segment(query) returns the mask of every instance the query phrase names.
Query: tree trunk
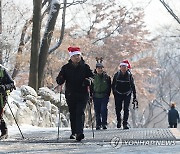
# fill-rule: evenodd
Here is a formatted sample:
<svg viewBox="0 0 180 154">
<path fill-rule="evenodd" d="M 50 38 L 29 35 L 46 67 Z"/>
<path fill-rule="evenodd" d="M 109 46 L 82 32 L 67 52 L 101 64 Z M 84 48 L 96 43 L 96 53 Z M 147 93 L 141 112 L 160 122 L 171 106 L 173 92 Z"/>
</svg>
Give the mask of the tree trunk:
<svg viewBox="0 0 180 154">
<path fill-rule="evenodd" d="M 31 19 L 27 21 L 26 22 L 22 30 L 20 41 L 16 57 L 16 61 L 14 69 L 12 75 L 13 80 L 17 75 L 20 70 L 21 60 L 22 56 L 23 48 L 25 45 L 25 40 L 24 42 L 26 32 L 28 27 L 31 25 L 32 21 L 32 19 Z"/>
<path fill-rule="evenodd" d="M 49 48 L 51 41 L 52 36 L 53 34 L 54 28 L 58 14 L 59 13 L 60 5 L 59 3 L 55 3 L 52 7 L 51 5 L 51 12 L 50 10 L 49 18 L 46 28 L 42 41 L 41 48 L 40 46 L 39 62 L 38 79 L 38 88 L 41 87 L 42 87 L 43 79 L 44 75 L 45 67 L 47 61 Z"/>
<path fill-rule="evenodd" d="M 2 14 L 1 10 L 2 12 L 1 0 L 0 1 L 0 49 L 1 47 L 0 54 L 0 64 L 2 64 L 3 63 L 2 58 L 2 46 L 1 48 L 2 44 Z"/>
<path fill-rule="evenodd" d="M 39 55 L 40 39 L 41 20 L 41 14 L 42 0 L 33 0 L 34 7 L 33 12 L 33 23 L 32 34 L 31 49 L 31 53 L 30 66 L 29 81 L 29 85 L 37 91 L 38 89 L 38 65 Z"/>
<path fill-rule="evenodd" d="M 1 0 L 0 1 L 0 34 L 2 34 L 2 11 Z"/>
<path fill-rule="evenodd" d="M 49 54 L 50 54 L 58 48 L 61 44 L 64 36 L 65 26 L 65 22 L 66 12 L 67 4 L 67 0 L 64 0 L 64 3 L 62 17 L 62 22 L 60 36 L 59 40 L 53 47 L 49 49 Z"/>
</svg>

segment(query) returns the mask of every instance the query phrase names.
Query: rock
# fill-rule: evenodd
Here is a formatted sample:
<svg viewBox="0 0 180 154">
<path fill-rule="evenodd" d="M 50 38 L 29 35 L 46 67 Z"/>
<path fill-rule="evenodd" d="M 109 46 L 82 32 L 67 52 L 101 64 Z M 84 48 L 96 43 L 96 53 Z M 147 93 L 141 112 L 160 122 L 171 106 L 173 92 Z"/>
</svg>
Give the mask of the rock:
<svg viewBox="0 0 180 154">
<path fill-rule="evenodd" d="M 45 107 L 49 110 L 47 111 L 51 113 L 51 106 L 52 106 L 50 101 L 44 101 L 44 107 Z"/>
<path fill-rule="evenodd" d="M 58 113 L 58 107 L 53 104 L 51 104 L 51 113 L 57 115 Z"/>
<path fill-rule="evenodd" d="M 41 87 L 43 88 L 39 88 L 38 92 L 38 96 L 39 94 L 43 100 L 44 99 L 46 101 L 51 101 L 53 98 L 55 94 L 55 93 L 48 88 L 46 87 Z"/>
<path fill-rule="evenodd" d="M 35 90 L 29 86 L 24 85 L 22 86 L 21 86 L 20 90 L 21 88 L 21 96 L 24 97 L 28 95 L 31 95 L 37 97 L 37 94 Z"/>
<path fill-rule="evenodd" d="M 35 92 L 33 88 L 24 85 L 20 88 L 18 88 L 12 92 L 10 96 L 8 97 L 8 101 L 10 105 L 14 115 L 19 125 L 24 124 L 43 127 L 56 127 L 57 125 L 57 120 L 59 117 L 59 110 L 58 105 L 62 105 L 60 107 L 61 115 L 61 119 L 60 119 L 62 127 L 67 127 L 69 124 L 68 115 L 66 118 L 67 112 L 68 114 L 68 109 L 64 94 L 61 94 L 61 104 L 60 101 L 60 95 L 55 93 L 49 89 L 45 87 L 39 89 L 38 94 Z M 11 124 L 9 125 L 15 124 L 15 121 L 9 108 L 7 104 L 4 109 L 4 117 L 8 125 Z"/>
<path fill-rule="evenodd" d="M 33 104 L 37 104 L 37 97 L 30 95 L 28 95 L 23 98 L 26 100 L 30 100 Z"/>
</svg>

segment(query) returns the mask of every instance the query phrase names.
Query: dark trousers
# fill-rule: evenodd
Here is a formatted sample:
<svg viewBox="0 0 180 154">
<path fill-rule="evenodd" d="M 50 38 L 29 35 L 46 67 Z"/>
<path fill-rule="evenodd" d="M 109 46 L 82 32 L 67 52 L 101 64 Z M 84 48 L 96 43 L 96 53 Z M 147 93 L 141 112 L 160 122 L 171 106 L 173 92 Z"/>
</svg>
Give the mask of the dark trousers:
<svg viewBox="0 0 180 154">
<path fill-rule="evenodd" d="M 96 127 L 107 125 L 107 119 L 108 111 L 107 107 L 109 99 L 108 97 L 103 97 L 105 98 L 93 98 L 94 106 L 95 113 L 96 117 Z"/>
<path fill-rule="evenodd" d="M 67 102 L 69 110 L 70 116 L 71 130 L 72 134 L 83 134 L 84 124 L 85 118 L 85 114 L 84 112 L 86 107 L 87 101 L 87 99 L 80 100 L 70 99 L 72 100 L 67 99 Z"/>
<path fill-rule="evenodd" d="M 177 123 L 169 123 L 171 129 L 172 128 L 177 128 Z"/>
<path fill-rule="evenodd" d="M 0 125 L 1 135 L 3 135 L 7 133 L 7 126 L 3 118 L 3 108 L 0 108 Z"/>
<path fill-rule="evenodd" d="M 119 94 L 115 95 L 115 107 L 117 119 L 118 124 L 121 124 L 121 111 L 124 103 L 124 109 L 123 107 L 124 112 L 123 119 L 123 125 L 125 126 L 129 123 L 127 123 L 129 115 L 129 106 L 131 98 L 131 94 L 127 95 L 122 95 Z"/>
</svg>

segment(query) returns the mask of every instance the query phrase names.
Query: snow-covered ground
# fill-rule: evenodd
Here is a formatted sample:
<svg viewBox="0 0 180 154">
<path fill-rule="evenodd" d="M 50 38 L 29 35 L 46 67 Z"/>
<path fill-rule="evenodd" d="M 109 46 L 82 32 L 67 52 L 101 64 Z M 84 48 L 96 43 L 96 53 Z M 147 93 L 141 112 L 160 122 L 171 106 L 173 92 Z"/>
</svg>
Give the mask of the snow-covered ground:
<svg viewBox="0 0 180 154">
<path fill-rule="evenodd" d="M 28 153 L 37 153 L 35 154 L 41 153 L 45 154 L 58 153 L 99 153 L 135 153 L 139 154 L 140 153 L 152 154 L 161 153 L 180 153 L 179 151 L 180 147 L 180 142 L 176 140 L 175 144 L 169 145 L 170 146 L 160 145 L 161 146 L 146 144 L 148 145 L 124 145 L 115 147 L 109 142 L 105 142 L 102 140 L 97 140 L 96 137 L 96 130 L 95 133 L 95 137 L 93 140 L 91 129 L 86 129 L 85 132 L 86 139 L 78 143 L 77 141 L 68 139 L 70 134 L 70 128 L 60 128 L 60 137 L 58 141 L 57 140 L 57 127 L 49 128 L 37 127 L 28 125 L 24 125 L 20 126 L 21 130 L 22 131 L 25 138 L 23 140 L 16 125 L 14 125 L 9 127 L 9 138 L 6 140 L 0 141 L 0 152 L 1 154 L 6 153 L 23 153 L 21 154 Z M 103 132 L 102 130 L 102 134 L 104 134 Z M 107 131 L 109 130 L 104 130 Z M 103 135 L 102 138 L 103 140 Z"/>
<path fill-rule="evenodd" d="M 0 141 L 0 154 L 11 153 L 22 153 L 20 154 L 29 153 L 47 153 L 45 154 L 54 153 L 115 153 L 169 153 L 179 153 L 180 146 L 180 142 L 173 140 L 172 144 L 167 146 L 163 144 L 161 145 L 147 144 L 134 145 L 130 144 L 121 144 L 112 136 L 118 136 L 124 130 L 118 130 L 114 128 L 109 129 L 98 132 L 95 129 L 95 138 L 92 138 L 92 129 L 85 129 L 85 138 L 82 142 L 78 142 L 74 140 L 70 140 L 69 137 L 71 133 L 70 128 L 64 126 L 67 122 L 66 118 L 61 118 L 62 124 L 60 128 L 60 133 L 59 140 L 57 140 L 57 136 L 58 130 L 57 126 L 58 122 L 58 109 L 55 105 L 59 105 L 59 94 L 55 94 L 47 88 L 43 88 L 36 94 L 29 86 L 24 86 L 12 92 L 9 98 L 9 103 L 12 109 L 20 127 L 23 137 L 22 137 L 18 128 L 14 121 L 14 120 L 8 106 L 6 106 L 5 111 L 5 119 L 8 125 L 8 132 L 9 136 L 8 139 Z M 135 129 L 131 128 L 128 137 L 132 135 Z M 143 129 L 139 129 L 135 131 L 138 135 L 141 130 Z M 63 102 L 61 108 L 65 102 L 63 97 Z M 106 136 L 110 135 L 107 141 Z M 180 134 L 178 131 L 179 138 L 180 140 Z M 39 119 L 35 122 L 34 119 Z M 52 98 L 49 96 L 54 96 Z"/>
</svg>

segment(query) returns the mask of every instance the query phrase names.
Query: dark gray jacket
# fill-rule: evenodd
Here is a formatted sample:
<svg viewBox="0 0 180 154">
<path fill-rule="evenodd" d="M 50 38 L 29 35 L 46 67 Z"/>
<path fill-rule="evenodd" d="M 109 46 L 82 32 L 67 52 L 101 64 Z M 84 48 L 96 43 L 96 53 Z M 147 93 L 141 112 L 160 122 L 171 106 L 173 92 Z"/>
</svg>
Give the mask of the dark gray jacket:
<svg viewBox="0 0 180 154">
<path fill-rule="evenodd" d="M 171 108 L 168 113 L 168 119 L 169 125 L 171 123 L 172 124 L 177 123 L 179 120 L 179 116 L 178 112 L 175 108 Z"/>
</svg>

